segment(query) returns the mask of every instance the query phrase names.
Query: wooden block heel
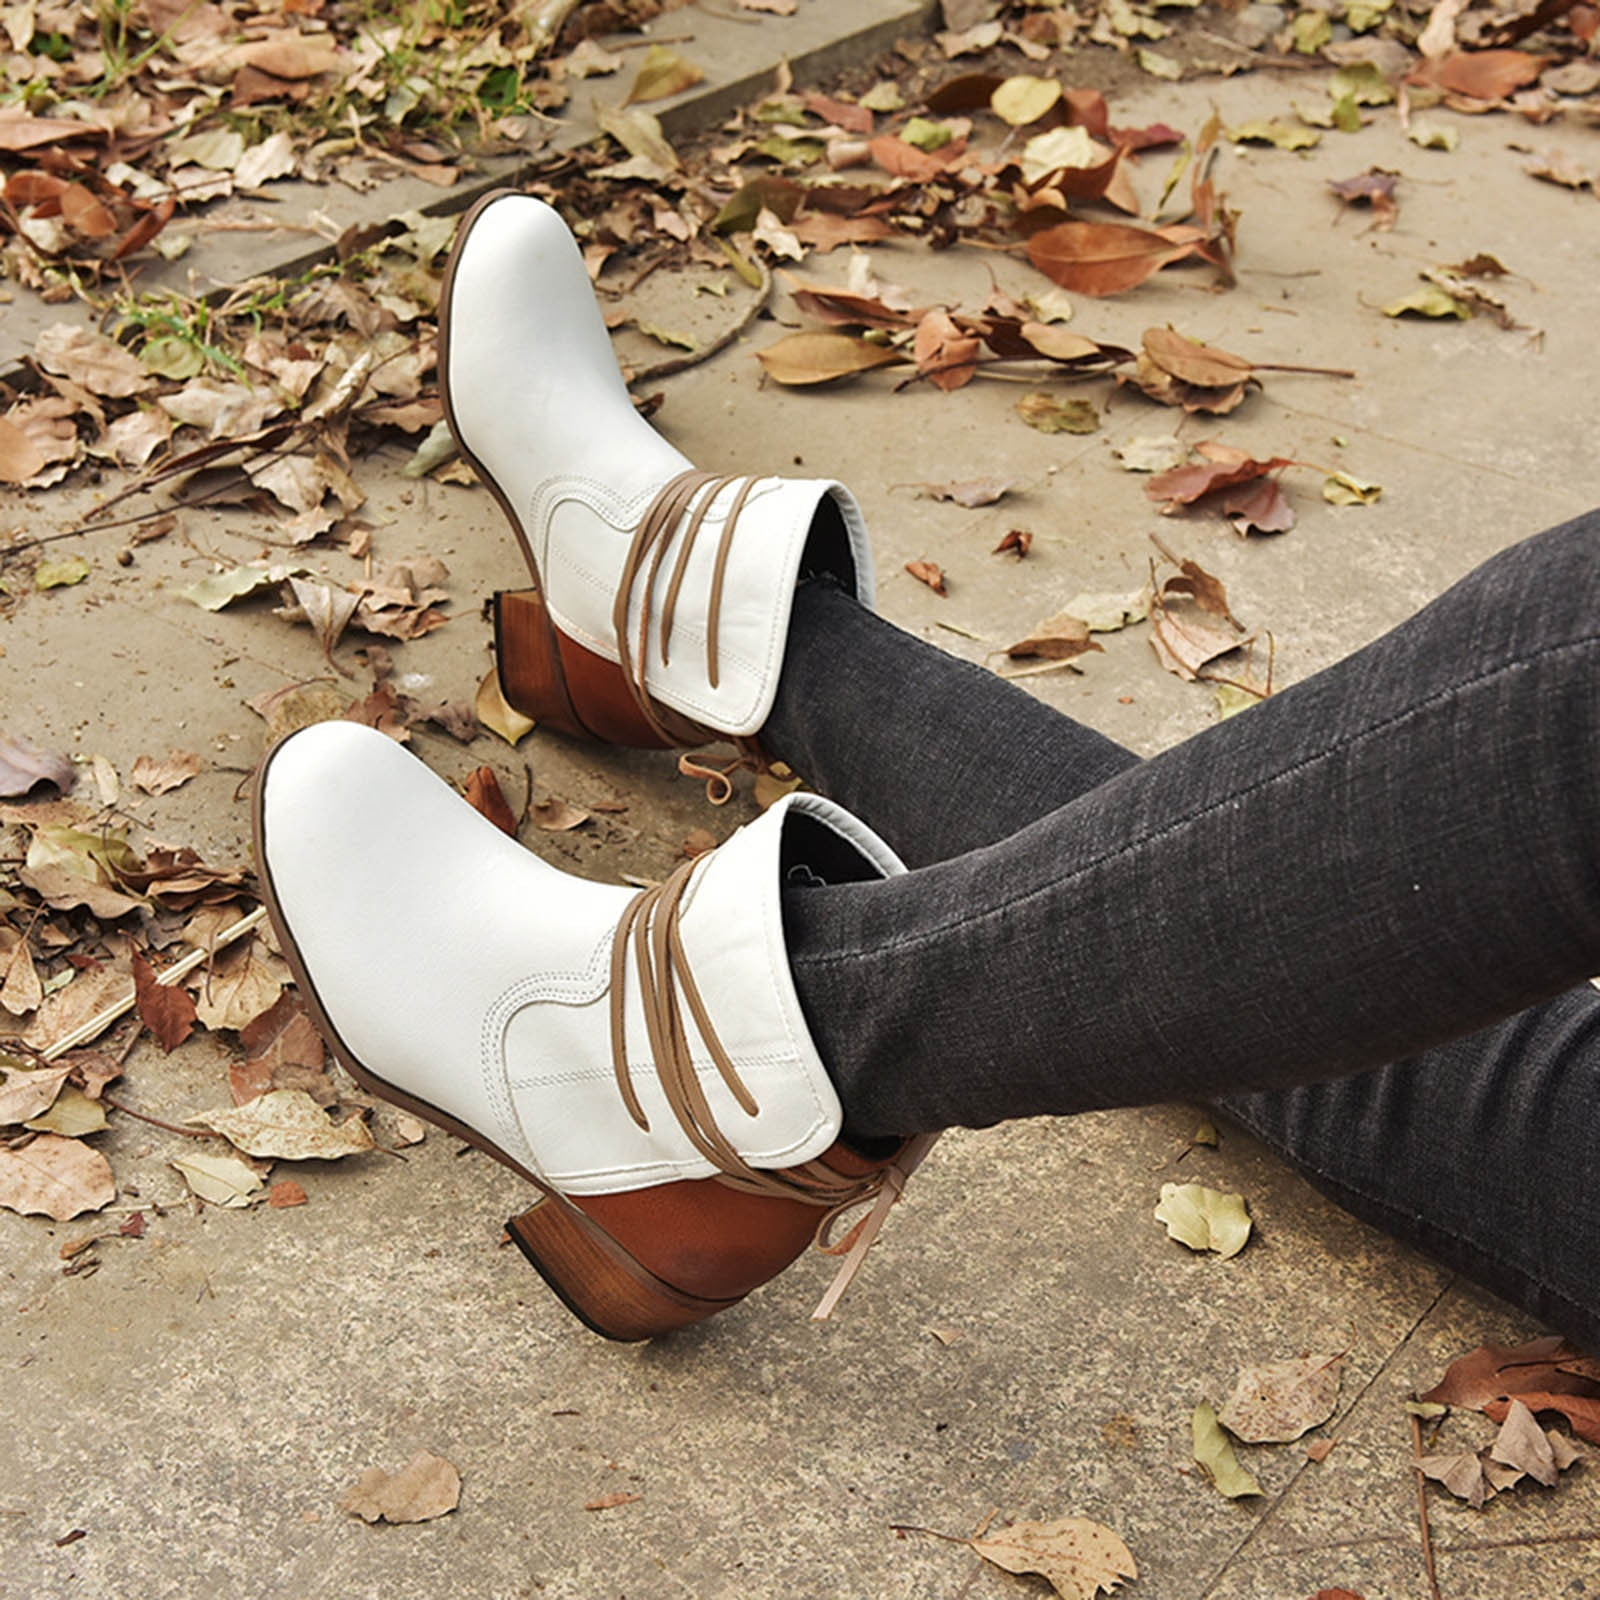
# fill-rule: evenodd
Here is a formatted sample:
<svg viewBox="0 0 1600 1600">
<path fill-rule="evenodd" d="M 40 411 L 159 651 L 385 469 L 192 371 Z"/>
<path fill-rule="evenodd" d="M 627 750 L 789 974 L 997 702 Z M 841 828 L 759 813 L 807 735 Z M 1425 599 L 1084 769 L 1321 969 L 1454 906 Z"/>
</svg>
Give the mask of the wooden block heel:
<svg viewBox="0 0 1600 1600">
<path fill-rule="evenodd" d="M 555 1195 L 547 1195 L 529 1210 L 508 1220 L 507 1230 L 519 1249 L 566 1305 L 591 1331 L 620 1342 L 642 1341 L 703 1320 L 724 1310 L 737 1301 L 703 1299 L 676 1290 L 649 1272 L 581 1212 Z"/>
<path fill-rule="evenodd" d="M 640 713 L 617 664 L 590 651 L 563 635 L 551 619 L 542 592 L 536 588 L 496 593 L 493 606 L 496 657 L 502 695 L 511 706 L 546 727 L 585 739 L 640 748 L 670 748 Z M 691 724 L 683 722 L 686 743 L 704 742 Z M 668 726 L 683 721 L 667 713 Z"/>
</svg>

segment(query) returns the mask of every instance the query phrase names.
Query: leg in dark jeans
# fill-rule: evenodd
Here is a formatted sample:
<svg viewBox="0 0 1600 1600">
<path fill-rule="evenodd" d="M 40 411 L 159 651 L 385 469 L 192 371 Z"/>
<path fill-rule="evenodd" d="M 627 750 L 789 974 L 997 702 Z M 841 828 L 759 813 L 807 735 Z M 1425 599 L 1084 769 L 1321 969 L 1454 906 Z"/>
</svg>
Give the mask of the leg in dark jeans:
<svg viewBox="0 0 1600 1600">
<path fill-rule="evenodd" d="M 1350 1206 L 1593 1344 L 1600 1336 L 1600 996 L 1560 992 L 1600 966 L 1600 627 L 1599 518 L 1588 518 L 1506 552 L 1398 630 L 1343 664 L 1146 764 L 986 673 L 913 641 L 827 589 L 802 592 L 778 704 L 763 736 L 774 750 L 885 834 L 920 870 L 893 884 L 791 890 L 787 903 L 795 979 L 856 1131 L 886 1133 L 1173 1098 L 1218 1099 Z"/>
</svg>

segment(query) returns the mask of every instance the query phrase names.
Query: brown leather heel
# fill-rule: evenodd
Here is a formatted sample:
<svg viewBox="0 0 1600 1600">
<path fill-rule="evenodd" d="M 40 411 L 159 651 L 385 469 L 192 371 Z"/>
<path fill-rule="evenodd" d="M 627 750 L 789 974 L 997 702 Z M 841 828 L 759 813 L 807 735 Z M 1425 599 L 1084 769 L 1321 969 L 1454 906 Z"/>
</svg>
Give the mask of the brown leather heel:
<svg viewBox="0 0 1600 1600">
<path fill-rule="evenodd" d="M 642 1341 L 706 1319 L 728 1308 L 735 1301 L 703 1299 L 678 1291 L 648 1272 L 581 1212 L 555 1195 L 547 1195 L 527 1211 L 508 1220 L 507 1231 L 520 1250 L 565 1304 L 591 1331 L 620 1342 Z"/>
<path fill-rule="evenodd" d="M 556 628 L 539 588 L 495 593 L 493 606 L 496 653 L 501 692 L 509 705 L 546 727 L 586 739 L 639 748 L 672 748 L 674 742 L 663 738 L 642 715 L 617 664 L 575 643 Z M 717 738 L 669 712 L 663 712 L 663 725 L 682 737 L 677 741 L 693 745 Z"/>
</svg>

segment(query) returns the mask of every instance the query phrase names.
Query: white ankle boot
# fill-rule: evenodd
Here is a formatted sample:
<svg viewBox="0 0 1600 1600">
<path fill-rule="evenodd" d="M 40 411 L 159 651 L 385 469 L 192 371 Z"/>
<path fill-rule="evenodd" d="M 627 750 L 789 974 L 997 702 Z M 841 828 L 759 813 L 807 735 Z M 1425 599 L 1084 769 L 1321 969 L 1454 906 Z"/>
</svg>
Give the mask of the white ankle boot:
<svg viewBox="0 0 1600 1600">
<path fill-rule="evenodd" d="M 487 1150 L 542 1190 L 542 1199 L 508 1225 L 520 1246 L 571 1308 L 592 1328 L 613 1338 L 639 1339 L 719 1312 L 793 1261 L 827 1214 L 880 1195 L 885 1210 L 922 1147 L 870 1162 L 838 1143 L 842 1110 L 807 1028 L 787 965 L 779 893 L 784 874 L 799 867 L 831 881 L 874 880 L 906 870 L 874 833 L 822 797 L 795 794 L 648 893 L 594 884 L 554 870 L 507 837 L 390 739 L 352 723 L 322 723 L 291 736 L 272 751 L 257 781 L 256 847 L 262 885 L 285 956 L 334 1053 L 365 1087 Z"/>
<path fill-rule="evenodd" d="M 447 418 L 462 453 L 493 492 L 522 540 L 536 587 L 496 597 L 497 652 L 503 692 L 515 707 L 549 726 L 614 743 L 660 746 L 751 736 L 762 726 L 776 693 L 794 587 L 804 567 L 830 571 L 870 606 L 873 584 L 864 522 L 853 496 L 836 481 L 701 475 L 636 412 L 622 382 L 578 247 L 558 214 L 538 199 L 503 192 L 479 203 L 464 219 L 448 266 L 440 311 L 440 373 Z"/>
</svg>

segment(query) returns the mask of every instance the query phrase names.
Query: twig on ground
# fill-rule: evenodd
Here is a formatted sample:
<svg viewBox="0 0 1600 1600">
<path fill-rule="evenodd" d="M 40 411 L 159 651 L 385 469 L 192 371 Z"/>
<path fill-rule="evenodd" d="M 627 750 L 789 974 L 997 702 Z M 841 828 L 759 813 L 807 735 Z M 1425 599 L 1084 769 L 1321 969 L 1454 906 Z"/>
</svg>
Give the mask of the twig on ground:
<svg viewBox="0 0 1600 1600">
<path fill-rule="evenodd" d="M 1425 1574 L 1429 1585 L 1430 1600 L 1442 1600 L 1437 1577 L 1426 1499 L 1426 1480 L 1419 1463 L 1423 1453 L 1420 1419 L 1413 1413 L 1409 1416 L 1413 1447 L 1413 1469 L 1416 1482 L 1419 1521 Z"/>
</svg>

